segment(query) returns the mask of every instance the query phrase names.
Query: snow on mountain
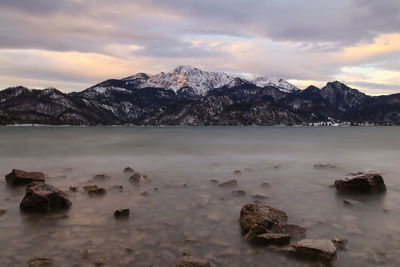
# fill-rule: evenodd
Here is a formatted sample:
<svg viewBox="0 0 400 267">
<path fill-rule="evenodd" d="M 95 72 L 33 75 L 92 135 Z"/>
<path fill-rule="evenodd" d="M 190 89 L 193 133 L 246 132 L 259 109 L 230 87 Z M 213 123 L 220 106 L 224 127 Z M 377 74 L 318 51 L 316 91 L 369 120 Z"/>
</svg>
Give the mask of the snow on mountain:
<svg viewBox="0 0 400 267">
<path fill-rule="evenodd" d="M 230 88 L 247 83 L 253 83 L 260 87 L 271 86 L 276 87 L 280 90 L 286 92 L 292 92 L 298 90 L 298 88 L 282 79 L 267 77 L 258 77 L 250 81 L 248 81 L 239 77 L 229 75 L 223 72 L 212 72 L 204 71 L 188 65 L 181 65 L 167 73 L 162 72 L 158 74 L 152 75 L 141 73 L 122 79 L 127 85 L 133 85 L 138 88 L 157 87 L 178 92 L 181 88 L 188 87 L 192 88 L 197 95 L 205 95 L 209 90 L 223 87 L 224 86 Z"/>
<path fill-rule="evenodd" d="M 297 87 L 282 79 L 277 78 L 273 77 L 264 76 L 260 77 L 257 77 L 250 81 L 253 83 L 257 86 L 260 87 L 264 87 L 269 86 L 276 87 L 281 91 L 290 93 L 299 90 Z"/>
</svg>

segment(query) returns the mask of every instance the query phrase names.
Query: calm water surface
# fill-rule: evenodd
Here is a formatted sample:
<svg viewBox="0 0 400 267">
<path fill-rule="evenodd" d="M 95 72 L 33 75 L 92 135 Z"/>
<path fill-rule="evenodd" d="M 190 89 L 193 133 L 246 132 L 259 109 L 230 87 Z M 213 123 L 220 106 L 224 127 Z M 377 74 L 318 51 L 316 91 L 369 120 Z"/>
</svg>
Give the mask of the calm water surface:
<svg viewBox="0 0 400 267">
<path fill-rule="evenodd" d="M 69 193 L 73 206 L 66 212 L 46 215 L 20 214 L 19 205 L 26 188 L 10 188 L 4 178 L 0 178 L 0 208 L 8 211 L 0 219 L 0 266 L 25 266 L 32 257 L 52 257 L 61 266 L 93 264 L 97 257 L 103 258 L 112 266 L 172 266 L 184 252 L 207 260 L 216 266 L 301 266 L 307 263 L 251 245 L 242 238 L 238 221 L 240 208 L 245 204 L 255 202 L 253 195 L 261 194 L 269 197 L 259 202 L 284 210 L 289 215 L 289 222 L 307 227 L 306 238 L 331 238 L 339 236 L 349 239 L 348 249 L 339 251 L 336 266 L 374 266 L 379 265 L 400 266 L 400 127 L 360 127 L 338 128 L 310 127 L 37 127 L 0 127 L 0 177 L 4 177 L 13 168 L 46 172 L 48 183 L 67 191 L 70 186 L 80 187 L 77 193 Z M 383 196 L 362 197 L 337 195 L 332 185 L 335 179 L 349 172 L 368 169 L 382 170 L 388 190 Z M 127 165 L 148 175 L 153 183 L 137 188 L 128 182 L 128 176 L 121 172 Z M 90 197 L 80 188 L 90 184 L 96 184 L 108 189 L 115 185 L 123 185 L 124 191 L 110 189 L 104 197 Z M 211 178 L 224 181 L 234 178 L 238 180 L 237 189 L 246 190 L 246 197 L 233 196 L 231 188 L 221 188 L 210 182 Z M 132 214 L 128 220 L 114 220 L 113 211 L 121 208 L 129 208 Z M 313 168 L 314 163 L 326 162 L 337 165 L 336 169 L 318 170 Z M 94 174 L 106 173 L 112 178 L 103 182 L 90 181 Z M 343 205 L 343 198 L 360 201 L 356 207 Z M 241 170 L 243 175 L 233 176 L 233 170 Z M 271 183 L 271 188 L 260 187 L 263 182 Z M 140 195 L 146 189 L 148 196 Z M 84 258 L 84 250 L 88 251 L 88 256 Z"/>
</svg>

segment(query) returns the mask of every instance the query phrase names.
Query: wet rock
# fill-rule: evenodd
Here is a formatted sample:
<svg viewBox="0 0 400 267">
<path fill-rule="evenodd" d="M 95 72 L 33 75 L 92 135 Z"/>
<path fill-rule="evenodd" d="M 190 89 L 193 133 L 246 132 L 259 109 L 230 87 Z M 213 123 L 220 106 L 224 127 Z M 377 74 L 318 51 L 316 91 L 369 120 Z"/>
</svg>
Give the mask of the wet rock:
<svg viewBox="0 0 400 267">
<path fill-rule="evenodd" d="M 95 257 L 94 264 L 96 266 L 100 266 L 107 265 L 110 261 L 110 259 L 108 258 L 97 257 L 96 259 Z"/>
<path fill-rule="evenodd" d="M 227 181 L 219 184 L 220 187 L 236 187 L 237 185 L 237 180 L 233 179 L 228 181 Z"/>
<path fill-rule="evenodd" d="M 106 190 L 104 188 L 98 187 L 97 188 L 93 188 L 88 190 L 89 197 L 90 196 L 100 196 L 106 194 Z"/>
<path fill-rule="evenodd" d="M 244 190 L 234 190 L 233 192 L 232 190 L 232 195 L 237 196 L 245 196 L 246 194 Z"/>
<path fill-rule="evenodd" d="M 20 205 L 20 208 L 25 211 L 40 212 L 49 212 L 59 210 L 67 209 L 72 205 L 68 198 L 66 194 L 62 191 L 53 186 L 46 184 L 40 184 L 30 188 L 26 193 Z"/>
<path fill-rule="evenodd" d="M 97 181 L 103 181 L 107 180 L 111 178 L 109 175 L 103 174 L 98 174 L 94 176 L 93 179 Z"/>
<path fill-rule="evenodd" d="M 219 183 L 219 181 L 215 179 L 211 179 L 210 182 L 213 183 Z"/>
<path fill-rule="evenodd" d="M 128 209 L 119 209 L 121 210 L 116 210 L 114 213 L 114 217 L 117 218 L 128 218 L 130 215 L 130 210 Z"/>
<path fill-rule="evenodd" d="M 133 184 L 137 186 L 139 186 L 143 184 L 149 183 L 150 181 L 150 180 L 147 175 L 142 174 L 138 172 L 135 172 L 129 179 L 129 181 Z"/>
<path fill-rule="evenodd" d="M 261 183 L 261 187 L 265 188 L 269 188 L 272 186 L 268 183 L 266 182 L 262 182 L 264 183 Z"/>
<path fill-rule="evenodd" d="M 146 191 L 144 191 L 139 194 L 143 196 L 148 196 L 149 193 Z"/>
<path fill-rule="evenodd" d="M 88 192 L 90 190 L 100 188 L 96 185 L 85 185 L 87 186 L 83 186 L 84 191 Z"/>
<path fill-rule="evenodd" d="M 4 209 L 0 209 L 0 217 L 6 214 L 7 212 L 8 211 Z"/>
<path fill-rule="evenodd" d="M 35 181 L 40 182 L 45 182 L 45 177 L 43 173 L 41 172 L 28 172 L 21 170 L 17 169 L 13 169 L 12 172 L 5 176 L 7 183 L 14 186 L 28 184 Z"/>
<path fill-rule="evenodd" d="M 271 229 L 271 231 L 276 233 L 287 234 L 291 236 L 291 238 L 297 239 L 304 238 L 306 229 L 305 228 L 298 225 L 292 224 L 282 224 L 278 225 L 274 225 Z"/>
<path fill-rule="evenodd" d="M 274 245 L 281 246 L 289 244 L 291 236 L 287 234 L 273 233 L 263 233 L 265 234 L 261 234 L 257 235 L 251 239 L 252 242 L 259 245 L 263 245 L 267 246 L 270 245 Z"/>
<path fill-rule="evenodd" d="M 337 167 L 337 166 L 332 164 L 326 163 L 316 163 L 318 164 L 314 164 L 313 167 L 316 169 L 332 169 Z"/>
<path fill-rule="evenodd" d="M 74 186 L 70 186 L 69 189 L 69 191 L 74 192 L 78 192 L 78 187 Z"/>
<path fill-rule="evenodd" d="M 38 257 L 39 258 L 34 258 L 29 261 L 29 267 L 38 267 L 53 266 L 55 265 L 55 261 L 54 260 L 50 258 Z"/>
<path fill-rule="evenodd" d="M 361 202 L 347 199 L 343 199 L 343 204 L 347 206 L 351 206 L 355 207 L 360 208 L 362 207 L 362 203 Z"/>
<path fill-rule="evenodd" d="M 189 256 L 183 256 L 176 264 L 175 266 L 178 267 L 209 267 L 211 266 L 209 262 L 206 261 L 195 257 Z"/>
<path fill-rule="evenodd" d="M 332 241 L 337 249 L 342 249 L 346 248 L 347 244 L 348 244 L 348 240 L 344 238 L 339 237 L 335 237 L 330 241 Z"/>
<path fill-rule="evenodd" d="M 267 229 L 271 229 L 274 225 L 278 225 L 286 223 L 288 217 L 285 212 L 267 205 L 247 204 L 240 210 L 240 224 L 242 229 L 245 234 L 250 230 L 253 225 L 257 224 L 262 226 Z"/>
<path fill-rule="evenodd" d="M 382 177 L 378 172 L 374 172 L 370 171 L 371 172 L 363 172 L 351 173 L 342 178 L 335 181 L 335 187 L 338 192 L 346 192 L 367 193 L 379 193 L 386 192 L 386 187 L 384 181 Z"/>
<path fill-rule="evenodd" d="M 232 173 L 235 175 L 241 175 L 242 173 L 240 170 L 236 170 Z"/>
<path fill-rule="evenodd" d="M 268 232 L 268 229 L 267 229 L 261 225 L 255 224 L 253 225 L 252 225 L 250 229 L 245 235 L 245 239 L 250 241 L 254 239 L 257 235 L 263 234 Z"/>
<path fill-rule="evenodd" d="M 45 182 L 38 181 L 34 181 L 30 183 L 29 183 L 26 188 L 26 192 L 27 191 L 31 188 L 37 185 L 42 184 Z"/>
<path fill-rule="evenodd" d="M 132 168 L 128 166 L 129 167 L 127 167 L 122 171 L 125 173 L 134 173 L 135 172 Z"/>
<path fill-rule="evenodd" d="M 321 240 L 307 239 L 303 239 L 293 245 L 295 251 L 295 255 L 299 257 L 311 260 L 320 261 L 328 265 L 332 264 L 336 260 L 337 256 L 336 248 L 334 244 L 331 240 Z"/>
<path fill-rule="evenodd" d="M 84 259 L 87 259 L 89 255 L 89 251 L 86 249 L 82 250 L 81 249 L 80 253 Z"/>
</svg>

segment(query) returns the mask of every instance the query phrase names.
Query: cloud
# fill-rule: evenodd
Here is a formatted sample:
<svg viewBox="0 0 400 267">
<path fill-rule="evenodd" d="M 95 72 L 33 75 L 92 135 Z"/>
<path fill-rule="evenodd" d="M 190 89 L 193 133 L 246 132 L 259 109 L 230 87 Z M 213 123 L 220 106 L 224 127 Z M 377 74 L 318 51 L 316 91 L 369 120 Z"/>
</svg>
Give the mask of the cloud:
<svg viewBox="0 0 400 267">
<path fill-rule="evenodd" d="M 209 70 L 235 73 L 266 74 L 292 80 L 301 85 L 311 80 L 317 84 L 338 78 L 345 78 L 356 83 L 356 74 L 348 68 L 357 67 L 362 71 L 357 72 L 359 83 L 363 78 L 370 88 L 384 85 L 396 87 L 400 82 L 395 78 L 382 79 L 384 71 L 393 71 L 395 76 L 400 63 L 400 2 L 396 0 L 340 0 L 336 1 L 320 0 L 232 0 L 228 1 L 194 0 L 140 0 L 132 1 L 116 0 L 112 1 L 100 0 L 19 0 L 2 0 L 0 4 L 0 79 L 0 85 L 31 80 L 43 84 L 54 82 L 68 89 L 78 85 L 80 90 L 104 79 L 127 76 L 137 72 L 155 73 L 168 70 L 180 64 L 190 64 Z M 374 74 L 363 75 L 367 68 L 374 68 Z"/>
</svg>

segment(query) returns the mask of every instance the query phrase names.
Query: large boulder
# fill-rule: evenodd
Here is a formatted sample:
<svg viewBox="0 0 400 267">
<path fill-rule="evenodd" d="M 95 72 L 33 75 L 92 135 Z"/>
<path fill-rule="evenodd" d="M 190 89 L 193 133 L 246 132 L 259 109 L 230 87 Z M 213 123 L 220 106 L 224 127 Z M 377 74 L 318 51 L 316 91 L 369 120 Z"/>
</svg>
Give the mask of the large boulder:
<svg viewBox="0 0 400 267">
<path fill-rule="evenodd" d="M 285 212 L 267 205 L 247 204 L 240 210 L 240 225 L 244 233 L 246 233 L 250 230 L 253 225 L 259 225 L 267 229 L 271 229 L 274 225 L 278 225 L 286 223 L 288 217 Z"/>
<path fill-rule="evenodd" d="M 8 184 L 13 185 L 23 185 L 28 184 L 32 182 L 44 182 L 45 180 L 45 175 L 41 172 L 28 172 L 21 170 L 17 169 L 13 169 L 11 173 L 10 173 L 5 177 Z"/>
<path fill-rule="evenodd" d="M 189 256 L 184 256 L 176 263 L 176 267 L 209 267 L 211 266 L 209 262 L 206 261 L 195 257 Z"/>
<path fill-rule="evenodd" d="M 372 171 L 368 172 L 363 172 L 351 173 L 335 181 L 335 187 L 338 192 L 345 192 L 366 193 L 379 193 L 386 192 L 386 187 L 383 179 L 380 173 Z"/>
<path fill-rule="evenodd" d="M 295 255 L 302 258 L 316 261 L 320 261 L 327 265 L 331 265 L 335 261 L 337 257 L 336 247 L 334 243 L 330 240 L 321 240 L 307 239 L 303 239 L 293 245 Z"/>
<path fill-rule="evenodd" d="M 47 184 L 39 184 L 29 188 L 26 193 L 25 196 L 20 204 L 20 208 L 25 211 L 38 212 L 49 212 L 59 210 L 67 209 L 72 205 L 66 194 L 62 191 L 51 185 Z"/>
</svg>

